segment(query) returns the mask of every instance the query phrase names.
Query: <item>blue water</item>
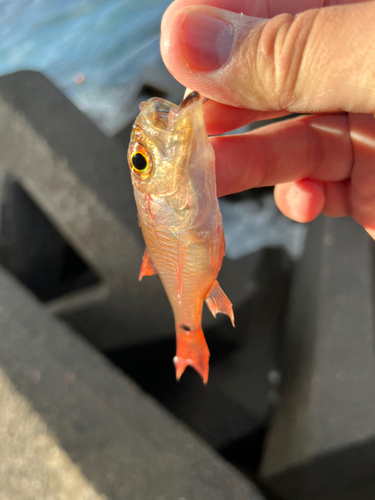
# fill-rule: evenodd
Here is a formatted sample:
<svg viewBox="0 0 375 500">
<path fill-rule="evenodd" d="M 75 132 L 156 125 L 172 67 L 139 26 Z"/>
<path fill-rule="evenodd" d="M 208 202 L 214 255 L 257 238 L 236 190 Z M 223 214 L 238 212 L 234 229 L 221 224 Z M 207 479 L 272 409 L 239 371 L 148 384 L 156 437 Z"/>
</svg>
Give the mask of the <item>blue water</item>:
<svg viewBox="0 0 375 500">
<path fill-rule="evenodd" d="M 161 65 L 159 49 L 160 20 L 171 0 L 0 0 L 0 75 L 23 69 L 33 69 L 42 72 L 60 88 L 81 110 L 87 114 L 106 132 L 115 129 L 119 120 L 118 111 L 130 96 L 145 66 Z M 76 73 L 83 73 L 85 82 L 78 86 L 73 80 Z"/>
</svg>

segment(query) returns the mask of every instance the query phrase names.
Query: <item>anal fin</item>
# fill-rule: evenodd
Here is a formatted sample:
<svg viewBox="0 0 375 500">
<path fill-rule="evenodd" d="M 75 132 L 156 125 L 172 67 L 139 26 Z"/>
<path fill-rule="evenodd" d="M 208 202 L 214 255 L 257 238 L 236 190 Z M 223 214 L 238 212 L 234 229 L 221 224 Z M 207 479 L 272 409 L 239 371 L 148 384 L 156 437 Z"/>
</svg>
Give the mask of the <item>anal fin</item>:
<svg viewBox="0 0 375 500">
<path fill-rule="evenodd" d="M 143 255 L 142 261 L 141 268 L 138 280 L 141 281 L 144 276 L 151 276 L 157 274 L 157 270 L 147 249 L 148 248 L 146 248 Z"/>
<path fill-rule="evenodd" d="M 231 320 L 233 326 L 235 326 L 234 319 L 234 315 L 233 311 L 232 304 L 228 298 L 219 285 L 219 284 L 216 280 L 214 286 L 209 295 L 205 300 L 208 307 L 213 316 L 216 317 L 216 313 L 222 313 L 228 315 Z"/>
</svg>

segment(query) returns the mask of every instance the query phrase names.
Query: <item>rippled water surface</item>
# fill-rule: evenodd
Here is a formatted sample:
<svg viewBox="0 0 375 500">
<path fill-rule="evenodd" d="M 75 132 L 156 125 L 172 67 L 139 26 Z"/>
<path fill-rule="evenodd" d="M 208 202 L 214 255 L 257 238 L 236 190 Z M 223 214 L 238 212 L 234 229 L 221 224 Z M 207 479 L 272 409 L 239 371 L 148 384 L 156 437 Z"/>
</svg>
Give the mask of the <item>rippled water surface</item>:
<svg viewBox="0 0 375 500">
<path fill-rule="evenodd" d="M 103 130 L 112 131 L 119 119 L 118 110 L 131 96 L 145 67 L 161 64 L 159 49 L 160 19 L 171 0 L 0 0 L 0 75 L 23 69 L 32 69 L 41 71 L 47 76 L 82 110 L 94 119 Z M 83 77 L 85 81 L 80 84 L 74 83 Z"/>
</svg>

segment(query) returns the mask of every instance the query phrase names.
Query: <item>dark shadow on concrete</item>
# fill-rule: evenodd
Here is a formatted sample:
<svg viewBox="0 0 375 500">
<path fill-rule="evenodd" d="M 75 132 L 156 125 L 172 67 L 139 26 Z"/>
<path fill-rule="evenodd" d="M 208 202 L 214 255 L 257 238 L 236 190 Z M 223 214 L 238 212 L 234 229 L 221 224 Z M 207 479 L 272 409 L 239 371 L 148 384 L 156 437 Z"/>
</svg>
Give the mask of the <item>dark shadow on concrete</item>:
<svg viewBox="0 0 375 500">
<path fill-rule="evenodd" d="M 67 294 L 99 283 L 100 279 L 56 229 L 39 208 L 11 175 L 7 175 L 3 187 L 3 193 L 1 198 L 0 263 L 36 295 L 39 300 L 47 302 Z"/>
<path fill-rule="evenodd" d="M 215 371 L 215 365 L 219 363 L 234 350 L 236 346 L 219 337 L 213 332 L 207 332 L 206 336 L 211 352 L 211 378 L 208 385 L 204 386 L 200 377 L 191 369 L 187 369 L 184 375 L 177 384 L 175 377 L 175 371 L 172 361 L 175 351 L 175 340 L 155 342 L 107 354 L 109 359 L 135 380 L 144 390 L 152 395 L 172 413 L 186 424 L 212 447 L 217 449 L 253 431 L 255 435 L 262 424 L 256 416 L 251 414 L 237 402 L 221 392 L 219 387 L 214 383 Z"/>
<path fill-rule="evenodd" d="M 150 84 L 144 83 L 146 84 L 143 84 L 137 96 L 137 99 L 147 100 L 153 97 L 157 97 L 159 98 L 166 99 L 167 95 L 168 94 L 164 91 L 151 84 Z"/>
</svg>

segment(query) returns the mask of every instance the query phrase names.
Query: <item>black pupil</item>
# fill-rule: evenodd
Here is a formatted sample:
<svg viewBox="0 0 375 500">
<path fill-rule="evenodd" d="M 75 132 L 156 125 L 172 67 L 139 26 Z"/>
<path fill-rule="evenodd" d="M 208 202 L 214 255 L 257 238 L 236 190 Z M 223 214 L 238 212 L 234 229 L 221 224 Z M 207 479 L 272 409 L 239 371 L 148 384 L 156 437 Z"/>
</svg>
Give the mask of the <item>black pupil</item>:
<svg viewBox="0 0 375 500">
<path fill-rule="evenodd" d="M 147 161 L 144 155 L 140 153 L 136 153 L 136 154 L 132 156 L 132 163 L 135 169 L 136 168 L 138 170 L 144 170 L 147 166 Z"/>
</svg>

